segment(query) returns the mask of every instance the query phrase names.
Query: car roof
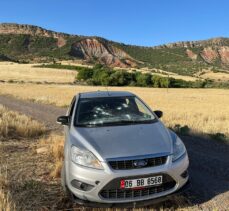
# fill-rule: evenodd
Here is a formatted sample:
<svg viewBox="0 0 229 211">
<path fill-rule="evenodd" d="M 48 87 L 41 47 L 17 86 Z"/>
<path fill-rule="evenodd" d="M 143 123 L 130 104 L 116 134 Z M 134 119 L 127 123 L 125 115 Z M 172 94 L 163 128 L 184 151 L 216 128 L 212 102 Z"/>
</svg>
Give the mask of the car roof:
<svg viewBox="0 0 229 211">
<path fill-rule="evenodd" d="M 88 92 L 80 93 L 80 98 L 93 98 L 108 97 L 117 97 L 132 96 L 136 96 L 133 93 L 125 91 L 95 91 L 93 92 Z"/>
</svg>

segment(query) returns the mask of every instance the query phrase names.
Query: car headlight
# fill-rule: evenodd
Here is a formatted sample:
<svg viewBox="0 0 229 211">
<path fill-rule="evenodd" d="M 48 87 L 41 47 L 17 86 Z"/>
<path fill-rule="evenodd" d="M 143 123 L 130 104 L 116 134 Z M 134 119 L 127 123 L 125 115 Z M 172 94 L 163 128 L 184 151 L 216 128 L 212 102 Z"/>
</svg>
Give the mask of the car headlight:
<svg viewBox="0 0 229 211">
<path fill-rule="evenodd" d="M 99 169 L 103 169 L 103 167 L 100 161 L 89 151 L 83 150 L 78 148 L 74 146 L 72 146 L 71 149 L 71 158 L 73 162 L 79 165 L 80 165 L 92 168 Z"/>
<path fill-rule="evenodd" d="M 179 137 L 177 135 L 176 138 L 173 143 L 173 151 L 172 160 L 173 162 L 180 158 L 182 156 L 186 153 L 186 149 L 183 143 Z"/>
</svg>

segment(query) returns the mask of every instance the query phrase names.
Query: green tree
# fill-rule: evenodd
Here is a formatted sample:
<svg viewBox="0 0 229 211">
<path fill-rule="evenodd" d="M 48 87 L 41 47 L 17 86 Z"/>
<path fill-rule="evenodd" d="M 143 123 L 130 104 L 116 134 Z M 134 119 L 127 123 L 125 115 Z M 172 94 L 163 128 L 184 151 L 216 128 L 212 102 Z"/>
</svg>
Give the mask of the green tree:
<svg viewBox="0 0 229 211">
<path fill-rule="evenodd" d="M 152 85 L 151 79 L 151 75 L 149 74 L 144 74 L 140 73 L 136 75 L 136 81 L 138 86 L 147 87 L 148 85 L 148 87 Z"/>
<path fill-rule="evenodd" d="M 84 80 L 85 81 L 92 78 L 93 74 L 93 69 L 86 68 L 88 69 L 82 69 L 78 71 L 77 78 L 79 80 Z"/>
</svg>

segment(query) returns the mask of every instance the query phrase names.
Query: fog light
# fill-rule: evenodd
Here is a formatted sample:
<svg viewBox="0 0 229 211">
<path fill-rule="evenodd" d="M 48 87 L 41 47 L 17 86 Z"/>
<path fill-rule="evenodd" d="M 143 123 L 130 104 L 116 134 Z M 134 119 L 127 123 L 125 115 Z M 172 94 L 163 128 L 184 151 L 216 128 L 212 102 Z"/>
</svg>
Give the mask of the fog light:
<svg viewBox="0 0 229 211">
<path fill-rule="evenodd" d="M 181 175 L 181 177 L 186 178 L 188 177 L 188 171 L 186 169 Z"/>
<path fill-rule="evenodd" d="M 87 191 L 91 190 L 94 186 L 80 181 L 78 180 L 72 180 L 71 183 L 72 186 L 80 190 Z"/>
</svg>

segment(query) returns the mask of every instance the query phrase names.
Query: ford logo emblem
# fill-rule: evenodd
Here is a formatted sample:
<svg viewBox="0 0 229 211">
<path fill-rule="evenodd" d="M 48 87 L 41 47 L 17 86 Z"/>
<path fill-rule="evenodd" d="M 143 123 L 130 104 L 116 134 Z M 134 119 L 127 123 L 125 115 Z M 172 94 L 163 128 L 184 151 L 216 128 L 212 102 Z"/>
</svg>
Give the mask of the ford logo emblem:
<svg viewBox="0 0 229 211">
<path fill-rule="evenodd" d="M 147 161 L 145 160 L 137 160 L 133 162 L 134 166 L 139 168 L 143 167 L 147 165 Z"/>
</svg>

